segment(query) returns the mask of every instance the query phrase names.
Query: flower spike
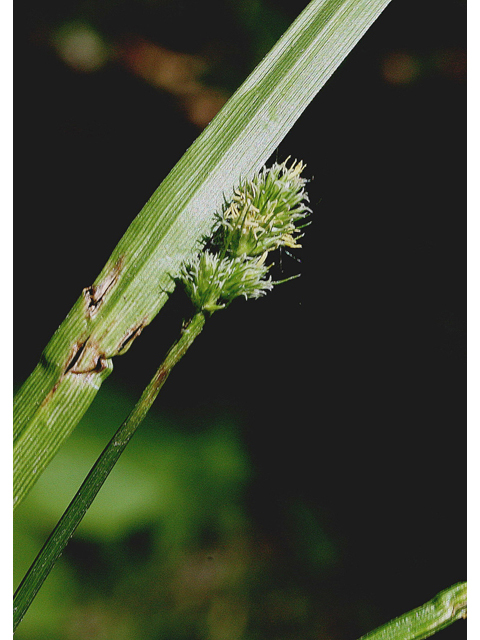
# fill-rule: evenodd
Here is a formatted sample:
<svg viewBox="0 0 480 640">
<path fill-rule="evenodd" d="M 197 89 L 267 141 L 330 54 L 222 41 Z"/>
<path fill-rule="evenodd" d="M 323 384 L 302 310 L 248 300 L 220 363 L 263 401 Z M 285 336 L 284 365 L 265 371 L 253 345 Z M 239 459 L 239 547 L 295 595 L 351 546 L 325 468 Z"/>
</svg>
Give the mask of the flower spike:
<svg viewBox="0 0 480 640">
<path fill-rule="evenodd" d="M 294 161 L 289 167 L 288 159 L 281 164 L 276 163 L 270 168 L 265 167 L 250 180 L 243 180 L 229 201 L 225 201 L 221 213 L 216 213 L 216 225 L 209 247 L 181 268 L 180 277 L 188 294 L 197 308 L 211 313 L 228 305 L 235 297 L 256 298 L 264 295 L 273 288 L 274 282 L 267 276 L 269 268 L 265 263 L 268 253 L 282 247 L 293 249 L 302 247 L 298 241 L 303 235 L 299 230 L 305 225 L 297 226 L 298 222 L 304 219 L 312 211 L 307 207 L 308 197 L 305 191 L 306 179 L 301 177 L 305 164 Z"/>
</svg>

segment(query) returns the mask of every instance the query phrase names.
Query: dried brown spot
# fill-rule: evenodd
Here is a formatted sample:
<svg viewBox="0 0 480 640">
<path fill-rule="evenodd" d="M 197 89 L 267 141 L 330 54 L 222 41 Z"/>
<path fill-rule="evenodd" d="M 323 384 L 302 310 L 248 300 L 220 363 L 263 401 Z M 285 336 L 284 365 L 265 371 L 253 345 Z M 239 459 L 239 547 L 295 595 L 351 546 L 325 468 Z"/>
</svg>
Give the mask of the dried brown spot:
<svg viewBox="0 0 480 640">
<path fill-rule="evenodd" d="M 68 374 L 80 375 L 90 373 L 98 373 L 104 370 L 108 367 L 107 356 L 101 352 L 97 343 L 90 337 L 83 342 L 77 342 L 74 346 L 71 357 L 66 366 L 62 377 Z"/>
<path fill-rule="evenodd" d="M 96 363 L 94 369 L 91 371 L 95 373 L 100 373 L 106 369 L 108 368 L 108 359 L 103 355 L 99 355 Z"/>
<path fill-rule="evenodd" d="M 72 354 L 66 366 L 64 371 L 64 375 L 70 372 L 70 371 L 75 372 L 74 369 L 75 366 L 81 357 L 85 349 L 88 340 L 82 342 L 78 342 L 74 345 Z"/>
<path fill-rule="evenodd" d="M 56 382 L 41 402 L 40 408 L 46 406 L 65 378 L 69 375 L 82 376 L 86 376 L 86 379 L 93 374 L 99 374 L 107 369 L 111 368 L 111 363 L 107 356 L 101 352 L 97 343 L 89 336 L 86 340 L 76 342 L 71 349 L 69 358 L 62 373 L 59 376 Z M 95 388 L 99 388 L 94 383 Z"/>
<path fill-rule="evenodd" d="M 147 319 L 143 319 L 139 324 L 129 331 L 123 339 L 118 348 L 115 355 L 120 355 L 125 353 L 130 347 L 133 341 L 140 335 L 147 323 Z"/>
<path fill-rule="evenodd" d="M 90 318 L 94 316 L 105 299 L 107 293 L 111 291 L 118 280 L 124 262 L 124 258 L 122 255 L 117 261 L 114 266 L 100 282 L 96 285 L 92 285 L 84 289 L 83 294 L 87 304 L 87 312 Z"/>
<path fill-rule="evenodd" d="M 108 359 L 102 354 L 97 356 L 93 365 L 89 368 L 81 369 L 82 370 L 76 369 L 72 369 L 68 372 L 74 375 L 84 375 L 92 373 L 100 373 L 108 368 Z"/>
</svg>

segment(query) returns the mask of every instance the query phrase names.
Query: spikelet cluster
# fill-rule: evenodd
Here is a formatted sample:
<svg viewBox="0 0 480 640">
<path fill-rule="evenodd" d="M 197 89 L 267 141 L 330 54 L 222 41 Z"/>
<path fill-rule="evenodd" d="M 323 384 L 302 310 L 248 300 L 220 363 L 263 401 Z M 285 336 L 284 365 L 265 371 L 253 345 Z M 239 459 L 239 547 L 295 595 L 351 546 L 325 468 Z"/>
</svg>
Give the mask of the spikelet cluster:
<svg viewBox="0 0 480 640">
<path fill-rule="evenodd" d="M 242 296 L 246 298 L 259 298 L 273 288 L 271 277 L 267 277 L 268 267 L 259 260 L 224 257 L 206 250 L 191 261 L 183 266 L 181 276 L 187 293 L 197 308 L 211 313 L 224 307 L 237 297 Z"/>
<path fill-rule="evenodd" d="M 192 260 L 182 265 L 180 276 L 186 291 L 197 309 L 211 313 L 228 305 L 236 298 L 242 296 L 247 299 L 261 297 L 273 288 L 274 283 L 268 273 L 270 267 L 265 264 L 269 253 L 280 247 L 299 248 L 300 230 L 304 225 L 298 225 L 311 212 L 307 205 L 308 197 L 305 191 L 306 179 L 300 177 L 305 165 L 301 162 L 294 162 L 288 167 L 287 161 L 264 168 L 250 180 L 243 180 L 229 201 L 225 202 L 221 212 L 216 215 L 216 225 L 209 248 L 205 249 Z"/>
<path fill-rule="evenodd" d="M 305 191 L 306 179 L 301 176 L 305 165 L 301 162 L 293 162 L 289 168 L 288 160 L 281 164 L 276 163 L 270 168 L 265 167 L 250 180 L 244 180 L 235 191 L 231 201 L 225 203 L 221 214 L 217 214 L 217 225 L 216 240 L 218 244 L 226 247 L 229 254 L 236 257 L 262 255 L 283 246 L 294 249 L 302 247 L 298 241 L 302 235 L 298 223 L 306 217 L 311 211 L 306 205 L 308 197 Z"/>
</svg>

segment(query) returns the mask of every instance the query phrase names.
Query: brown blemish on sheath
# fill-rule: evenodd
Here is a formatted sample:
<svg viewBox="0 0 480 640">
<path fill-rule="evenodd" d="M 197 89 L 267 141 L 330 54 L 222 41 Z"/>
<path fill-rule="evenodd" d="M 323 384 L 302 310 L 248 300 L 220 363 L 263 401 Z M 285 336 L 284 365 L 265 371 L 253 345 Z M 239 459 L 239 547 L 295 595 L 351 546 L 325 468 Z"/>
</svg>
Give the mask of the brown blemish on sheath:
<svg viewBox="0 0 480 640">
<path fill-rule="evenodd" d="M 100 306 L 104 301 L 107 293 L 111 291 L 118 280 L 124 261 L 124 256 L 121 256 L 117 261 L 114 266 L 98 284 L 83 289 L 83 293 L 87 306 L 87 312 L 89 317 L 92 318 L 97 312 Z"/>
<path fill-rule="evenodd" d="M 51 399 L 64 379 L 69 375 L 80 376 L 84 376 L 85 381 L 90 380 L 93 374 L 99 374 L 107 369 L 111 368 L 111 363 L 105 354 L 100 353 L 96 344 L 90 338 L 83 342 L 78 342 L 74 345 L 71 355 L 63 372 L 52 388 L 45 397 L 41 403 L 40 408 L 44 407 Z M 99 388 L 93 382 L 93 386 L 97 389 Z"/>
<path fill-rule="evenodd" d="M 72 354 L 71 355 L 64 370 L 64 376 L 71 371 L 74 371 L 75 366 L 79 360 L 86 346 L 88 339 L 87 341 L 75 343 Z"/>
<path fill-rule="evenodd" d="M 90 373 L 99 373 L 103 371 L 108 367 L 107 356 L 100 350 L 98 345 L 95 340 L 89 337 L 79 348 L 74 357 L 70 362 L 68 366 L 65 370 L 65 375 L 69 373 L 76 375 L 80 375 Z"/>
<path fill-rule="evenodd" d="M 64 369 L 60 375 L 57 381 L 47 394 L 39 406 L 42 407 L 48 403 L 57 390 L 60 384 L 66 375 L 68 373 L 73 370 L 73 369 L 80 358 L 84 350 L 87 341 L 79 341 L 74 344 L 70 352 L 69 357 L 66 364 Z"/>
<path fill-rule="evenodd" d="M 90 337 L 85 341 L 75 343 L 71 356 L 62 374 L 62 378 L 68 374 L 80 375 L 90 373 L 99 373 L 105 370 L 108 366 L 108 359 L 106 355 L 101 353 L 95 341 Z"/>
<path fill-rule="evenodd" d="M 77 369 L 72 369 L 68 372 L 74 375 L 83 375 L 91 373 L 100 373 L 108 368 L 108 359 L 103 355 L 98 355 L 95 362 L 92 367 L 93 368 L 79 370 Z"/>
<path fill-rule="evenodd" d="M 147 319 L 145 318 L 138 324 L 135 327 L 128 331 L 126 335 L 122 340 L 117 350 L 115 355 L 119 355 L 123 354 L 128 350 L 135 339 L 140 335 L 144 328 L 147 324 Z"/>
</svg>

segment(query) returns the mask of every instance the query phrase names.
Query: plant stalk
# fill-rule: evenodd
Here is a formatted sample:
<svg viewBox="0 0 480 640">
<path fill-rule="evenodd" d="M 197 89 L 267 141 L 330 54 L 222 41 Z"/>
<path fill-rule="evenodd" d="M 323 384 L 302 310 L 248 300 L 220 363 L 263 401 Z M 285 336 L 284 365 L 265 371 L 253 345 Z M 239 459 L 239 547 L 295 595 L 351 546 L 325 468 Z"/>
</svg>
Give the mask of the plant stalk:
<svg viewBox="0 0 480 640">
<path fill-rule="evenodd" d="M 434 598 L 423 605 L 399 617 L 394 619 L 360 638 L 360 640 L 424 640 L 458 620 L 466 618 L 467 614 L 467 582 L 460 582 L 438 593 Z"/>
<path fill-rule="evenodd" d="M 148 412 L 173 368 L 180 360 L 203 329 L 205 318 L 204 312 L 198 311 L 184 328 L 180 337 L 169 351 L 132 411 L 120 427 L 99 457 L 29 569 L 14 595 L 14 631 L 23 618 L 38 591 L 64 549 L 128 443 Z"/>
</svg>

